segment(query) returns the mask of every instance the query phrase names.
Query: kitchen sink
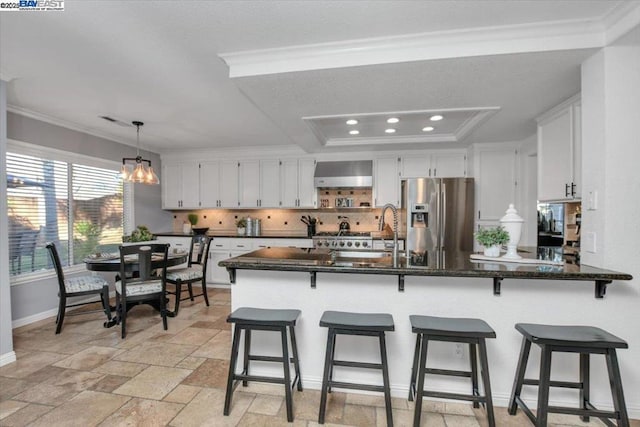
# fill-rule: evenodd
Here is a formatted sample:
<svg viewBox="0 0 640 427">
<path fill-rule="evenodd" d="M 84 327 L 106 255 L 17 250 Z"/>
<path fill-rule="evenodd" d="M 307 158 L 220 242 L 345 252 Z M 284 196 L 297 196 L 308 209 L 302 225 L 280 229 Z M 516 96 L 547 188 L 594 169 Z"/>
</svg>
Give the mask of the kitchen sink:
<svg viewBox="0 0 640 427">
<path fill-rule="evenodd" d="M 347 251 L 341 250 L 331 251 L 331 260 L 327 264 L 338 267 L 374 267 L 389 266 L 393 264 L 392 256 L 392 252 L 388 251 L 355 250 Z"/>
<path fill-rule="evenodd" d="M 347 251 L 341 250 L 331 251 L 332 257 L 335 256 L 335 258 L 346 258 L 350 259 L 355 258 L 376 259 L 383 258 L 392 258 L 392 251 L 381 251 L 363 250 L 359 251 L 355 250 Z"/>
</svg>

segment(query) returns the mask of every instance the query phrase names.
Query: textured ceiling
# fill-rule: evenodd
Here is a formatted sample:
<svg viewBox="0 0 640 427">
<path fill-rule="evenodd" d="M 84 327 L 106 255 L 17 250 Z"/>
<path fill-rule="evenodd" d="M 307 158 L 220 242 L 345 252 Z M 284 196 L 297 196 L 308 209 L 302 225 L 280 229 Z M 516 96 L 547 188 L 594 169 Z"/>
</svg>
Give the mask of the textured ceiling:
<svg viewBox="0 0 640 427">
<path fill-rule="evenodd" d="M 621 3 L 614 1 L 205 1 L 174 2 L 156 1 L 65 1 L 65 12 L 17 12 L 0 14 L 0 76 L 11 79 L 8 88 L 9 107 L 130 144 L 135 145 L 135 128 L 120 127 L 97 118 L 103 114 L 125 121 L 144 120 L 143 146 L 158 152 L 174 149 L 283 145 L 298 145 L 308 151 L 320 151 L 320 143 L 302 120 L 302 116 L 401 110 L 498 106 L 502 110 L 484 124 L 466 141 L 504 141 L 526 137 L 534 131 L 534 116 L 579 90 L 579 64 L 590 52 L 586 50 L 430 61 L 293 73 L 231 80 L 225 63 L 217 56 L 222 53 L 407 34 L 540 22 L 589 19 L 599 21 Z"/>
</svg>

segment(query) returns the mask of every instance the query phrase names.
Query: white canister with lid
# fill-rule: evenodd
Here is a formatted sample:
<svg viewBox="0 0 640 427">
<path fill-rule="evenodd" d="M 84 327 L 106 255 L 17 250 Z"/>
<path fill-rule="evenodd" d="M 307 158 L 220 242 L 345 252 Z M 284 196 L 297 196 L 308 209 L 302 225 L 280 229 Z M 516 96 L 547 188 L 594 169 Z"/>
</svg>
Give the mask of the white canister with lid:
<svg viewBox="0 0 640 427">
<path fill-rule="evenodd" d="M 523 218 L 519 216 L 513 204 L 510 204 L 505 216 L 500 219 L 501 226 L 509 233 L 509 241 L 507 244 L 507 253 L 501 257 L 503 258 L 510 259 L 521 259 L 522 257 L 517 254 L 517 246 L 520 240 L 523 222 L 524 222 Z"/>
</svg>

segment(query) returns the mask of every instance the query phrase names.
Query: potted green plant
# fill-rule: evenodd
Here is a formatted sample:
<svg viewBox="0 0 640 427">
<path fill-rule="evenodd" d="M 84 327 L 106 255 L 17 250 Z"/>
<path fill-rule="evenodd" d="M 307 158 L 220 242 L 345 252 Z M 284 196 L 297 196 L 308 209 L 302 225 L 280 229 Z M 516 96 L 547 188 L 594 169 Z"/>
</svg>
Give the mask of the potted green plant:
<svg viewBox="0 0 640 427">
<path fill-rule="evenodd" d="M 237 234 L 240 235 L 244 235 L 246 230 L 246 220 L 244 217 L 236 220 L 235 224 L 237 228 Z"/>
<path fill-rule="evenodd" d="M 193 227 L 197 224 L 198 220 L 198 215 L 193 213 L 187 214 L 187 218 L 188 222 L 186 220 L 183 224 L 183 233 L 187 234 L 191 233 Z"/>
<path fill-rule="evenodd" d="M 474 235 L 476 239 L 484 248 L 484 255 L 489 256 L 496 257 L 500 255 L 500 247 L 508 243 L 509 241 L 509 233 L 501 226 L 495 227 L 483 228 L 477 231 Z"/>
<path fill-rule="evenodd" d="M 143 225 L 139 225 L 129 236 L 123 236 L 123 242 L 127 243 L 138 242 L 150 241 L 154 239 L 154 235 L 150 231 L 147 226 Z"/>
</svg>

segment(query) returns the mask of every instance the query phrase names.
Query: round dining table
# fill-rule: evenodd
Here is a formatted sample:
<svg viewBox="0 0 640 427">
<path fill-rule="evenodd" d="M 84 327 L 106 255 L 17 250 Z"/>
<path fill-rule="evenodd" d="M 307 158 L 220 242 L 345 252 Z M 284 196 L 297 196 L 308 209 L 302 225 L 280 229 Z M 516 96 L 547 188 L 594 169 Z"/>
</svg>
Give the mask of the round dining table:
<svg viewBox="0 0 640 427">
<path fill-rule="evenodd" d="M 121 272 L 121 261 L 119 253 L 112 254 L 100 254 L 96 256 L 90 256 L 84 259 L 85 264 L 87 269 L 91 271 L 102 272 Z M 167 267 L 172 267 L 188 262 L 189 252 L 169 252 L 167 256 Z M 139 264 L 137 259 L 133 258 L 130 260 L 125 259 L 125 274 L 135 275 L 139 269 Z M 162 267 L 163 259 L 160 257 L 151 256 L 151 269 L 157 269 Z M 119 323 L 119 317 L 116 315 L 111 321 L 105 322 L 104 326 L 108 328 L 114 326 Z M 176 311 L 170 311 L 166 314 L 170 317 L 176 317 Z M 160 307 L 152 302 L 147 303 L 159 311 Z M 128 305 L 127 311 L 133 307 Z M 111 307 L 112 311 L 116 310 L 116 307 Z"/>
<path fill-rule="evenodd" d="M 121 263 L 119 254 L 104 254 L 106 255 L 85 258 L 84 261 L 87 269 L 91 271 L 110 272 L 121 272 Z M 188 252 L 182 252 L 172 253 L 170 252 L 167 257 L 167 267 L 173 267 L 187 262 L 188 258 Z M 135 273 L 138 269 L 138 265 L 137 260 L 133 259 L 130 261 L 125 260 L 125 273 Z M 151 262 L 151 269 L 162 268 L 162 259 L 158 258 L 152 257 Z"/>
</svg>

